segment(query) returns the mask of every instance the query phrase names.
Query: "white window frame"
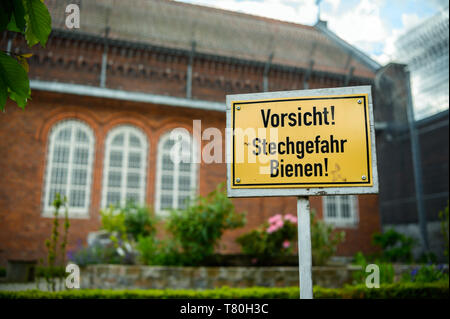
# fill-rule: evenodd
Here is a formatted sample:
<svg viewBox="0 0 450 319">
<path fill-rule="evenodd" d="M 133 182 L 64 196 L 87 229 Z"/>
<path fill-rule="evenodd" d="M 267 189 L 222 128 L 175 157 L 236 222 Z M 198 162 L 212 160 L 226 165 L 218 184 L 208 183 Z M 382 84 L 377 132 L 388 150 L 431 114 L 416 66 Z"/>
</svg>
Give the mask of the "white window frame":
<svg viewBox="0 0 450 319">
<path fill-rule="evenodd" d="M 107 202 L 107 195 L 110 188 L 108 185 L 108 177 L 110 169 L 110 156 L 111 150 L 116 149 L 121 151 L 123 155 L 121 171 L 121 184 L 118 190 L 120 193 L 120 205 L 124 205 L 126 203 L 127 181 L 128 172 L 134 171 L 139 174 L 141 187 L 137 191 L 139 198 L 138 204 L 145 204 L 146 196 L 147 165 L 149 145 L 146 134 L 136 127 L 132 125 L 119 125 L 109 131 L 105 143 L 105 147 L 103 173 L 102 197 L 101 204 L 101 208 L 106 208 Z M 140 168 L 128 168 L 129 151 L 140 151 L 142 156 Z M 141 148 L 135 148 L 129 145 L 129 136 L 131 133 L 137 136 L 142 146 Z M 124 133 L 124 146 L 113 146 L 111 143 L 117 135 Z"/>
<path fill-rule="evenodd" d="M 70 192 L 75 186 L 71 184 L 73 170 L 77 166 L 73 162 L 74 157 L 73 156 L 75 148 L 79 145 L 87 146 L 85 143 L 81 144 L 75 140 L 75 132 L 77 128 L 82 129 L 87 135 L 89 140 L 88 147 L 88 161 L 87 166 L 82 166 L 87 169 L 85 196 L 85 203 L 84 207 L 68 207 L 69 217 L 72 218 L 88 218 L 91 198 L 92 176 L 92 172 L 95 153 L 95 137 L 92 129 L 85 123 L 76 119 L 67 119 L 54 124 L 48 136 L 48 146 L 46 162 L 46 171 L 45 173 L 43 201 L 42 206 L 43 206 L 42 215 L 44 217 L 54 217 L 54 207 L 49 202 L 50 190 L 52 185 L 51 182 L 51 176 L 52 170 L 56 164 L 53 162 L 54 158 L 54 153 L 56 145 L 56 137 L 61 130 L 66 129 L 69 125 L 71 128 L 71 138 L 67 143 L 61 142 L 57 142 L 59 144 L 66 144 L 69 148 L 69 156 L 67 166 L 67 174 L 66 195 L 70 202 Z M 64 212 L 60 211 L 60 216 L 62 216 Z M 62 166 L 64 164 L 57 164 Z"/>
<path fill-rule="evenodd" d="M 169 151 L 164 149 L 164 144 L 171 139 L 171 132 L 167 132 L 161 136 L 158 143 L 157 164 L 156 178 L 155 197 L 155 214 L 162 217 L 168 216 L 170 210 L 165 210 L 161 209 L 161 197 L 164 192 L 172 192 L 168 190 L 162 190 L 162 177 L 163 173 L 162 168 L 163 155 L 171 153 Z M 194 156 L 198 156 L 198 144 L 190 133 L 180 133 L 182 134 L 190 139 L 191 153 L 190 155 L 191 159 L 191 171 L 189 172 L 191 184 L 190 199 L 194 198 L 198 192 L 198 184 L 199 164 L 194 161 Z M 174 167 L 173 172 L 173 183 L 172 202 L 173 206 L 172 209 L 178 209 L 178 199 L 180 195 L 178 186 L 180 173 L 180 163 L 173 163 Z"/>
<path fill-rule="evenodd" d="M 340 228 L 351 227 L 356 227 L 359 222 L 359 218 L 358 195 L 336 195 L 334 196 L 323 196 L 323 218 L 325 222 L 333 225 Z M 341 200 L 344 198 L 350 198 L 350 215 L 347 219 L 342 217 L 341 206 Z M 328 216 L 327 207 L 329 202 L 333 202 L 336 206 L 336 217 L 332 217 Z"/>
</svg>

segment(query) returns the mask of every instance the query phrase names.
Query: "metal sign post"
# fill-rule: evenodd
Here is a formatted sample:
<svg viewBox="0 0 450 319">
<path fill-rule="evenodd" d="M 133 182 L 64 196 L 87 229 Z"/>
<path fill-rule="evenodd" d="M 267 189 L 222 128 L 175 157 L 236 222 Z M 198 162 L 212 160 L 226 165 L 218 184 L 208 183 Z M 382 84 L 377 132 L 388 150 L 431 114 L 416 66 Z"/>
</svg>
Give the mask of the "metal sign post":
<svg viewBox="0 0 450 319">
<path fill-rule="evenodd" d="M 298 236 L 298 247 L 299 269 L 299 277 L 300 299 L 313 299 L 312 272 L 312 258 L 311 245 L 310 222 L 310 206 L 308 197 L 301 196 L 297 198 Z"/>
</svg>

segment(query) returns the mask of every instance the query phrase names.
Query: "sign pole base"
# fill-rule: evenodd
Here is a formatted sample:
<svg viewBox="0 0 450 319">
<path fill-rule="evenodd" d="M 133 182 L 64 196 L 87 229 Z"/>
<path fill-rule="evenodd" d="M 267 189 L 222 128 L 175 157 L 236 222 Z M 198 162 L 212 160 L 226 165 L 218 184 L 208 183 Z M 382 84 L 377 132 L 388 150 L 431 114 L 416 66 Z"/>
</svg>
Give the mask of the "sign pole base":
<svg viewBox="0 0 450 319">
<path fill-rule="evenodd" d="M 300 299 L 313 299 L 312 272 L 312 262 L 311 243 L 310 220 L 310 209 L 309 198 L 306 196 L 297 197 L 298 237 L 299 275 Z"/>
</svg>

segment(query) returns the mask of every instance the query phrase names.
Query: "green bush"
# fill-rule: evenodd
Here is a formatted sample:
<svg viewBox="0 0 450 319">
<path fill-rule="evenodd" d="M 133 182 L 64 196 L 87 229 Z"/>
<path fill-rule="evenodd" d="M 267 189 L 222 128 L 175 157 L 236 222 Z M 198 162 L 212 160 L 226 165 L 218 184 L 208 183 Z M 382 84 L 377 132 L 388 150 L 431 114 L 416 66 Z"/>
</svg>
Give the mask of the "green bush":
<svg viewBox="0 0 450 319">
<path fill-rule="evenodd" d="M 443 265 L 423 265 L 425 266 L 418 267 L 414 269 L 409 273 L 403 274 L 402 279 L 403 282 L 409 282 L 428 283 L 440 281 L 449 281 L 449 274 L 445 273 Z"/>
<path fill-rule="evenodd" d="M 83 247 L 73 252 L 69 252 L 69 259 L 79 266 L 82 267 L 89 265 L 96 264 L 117 264 L 126 263 L 127 260 L 118 254 L 116 248 L 112 246 L 107 246 L 93 245 L 95 246 Z"/>
<path fill-rule="evenodd" d="M 325 265 L 330 258 L 335 255 L 338 245 L 345 240 L 345 232 L 341 231 L 337 232 L 332 225 L 328 224 L 322 220 L 318 219 L 314 210 L 312 210 L 310 219 L 311 223 L 311 238 L 312 260 L 313 265 Z"/>
<path fill-rule="evenodd" d="M 364 284 L 368 274 L 365 270 L 368 264 L 375 264 L 379 267 L 380 273 L 380 284 L 389 284 L 394 282 L 395 274 L 394 268 L 391 263 L 381 262 L 377 260 L 372 262 L 368 262 L 365 256 L 359 251 L 354 258 L 354 263 L 359 266 L 361 266 L 361 270 L 353 272 L 354 283 L 359 284 Z"/>
<path fill-rule="evenodd" d="M 439 216 L 441 223 L 441 231 L 442 233 L 445 246 L 444 254 L 447 259 L 447 263 L 449 260 L 449 206 L 447 203 L 447 205 L 444 210 L 443 210 L 439 212 Z"/>
<path fill-rule="evenodd" d="M 189 203 L 186 209 L 171 211 L 170 215 L 167 221 L 167 229 L 172 234 L 175 245 L 181 248 L 174 250 L 183 254 L 183 264 L 188 265 L 198 265 L 207 258 L 213 255 L 215 249 L 224 231 L 228 229 L 234 229 L 245 225 L 245 215 L 242 213 L 236 213 L 232 201 L 227 197 L 224 184 L 220 184 L 216 189 L 205 197 L 200 196 Z"/>
<path fill-rule="evenodd" d="M 112 234 L 116 234 L 120 237 L 112 241 L 116 241 L 119 239 L 126 241 L 130 238 L 136 242 L 140 236 L 153 236 L 156 232 L 156 221 L 149 207 L 139 205 L 132 201 L 128 201 L 124 206 L 111 206 L 106 209 L 100 211 L 101 214 L 102 228 Z"/>
<path fill-rule="evenodd" d="M 161 240 L 151 236 L 146 236 L 148 237 L 140 236 L 136 248 L 139 253 L 139 258 L 141 262 L 147 265 L 161 265 L 180 266 L 184 264 L 183 255 L 179 251 L 177 246 L 174 241 L 170 240 Z"/>
<path fill-rule="evenodd" d="M 260 264 L 263 264 L 274 257 L 285 256 L 293 253 L 293 245 L 296 241 L 297 235 L 297 218 L 290 214 L 283 215 L 277 214 L 267 219 L 269 220 L 255 230 L 253 230 L 237 238 L 235 241 L 241 245 L 241 249 L 244 254 L 255 257 L 255 261 Z"/>
<path fill-rule="evenodd" d="M 6 275 L 6 268 L 4 267 L 0 267 L 0 277 L 5 277 Z"/>
<path fill-rule="evenodd" d="M 409 237 L 397 232 L 393 229 L 390 229 L 383 233 L 377 233 L 373 235 L 373 244 L 381 247 L 382 251 L 380 258 L 381 260 L 389 262 L 412 262 L 413 260 L 412 250 L 415 244 L 415 240 L 413 238 Z"/>
<path fill-rule="evenodd" d="M 262 287 L 242 288 L 234 288 L 224 287 L 210 290 L 172 290 L 168 289 L 162 290 L 76 290 L 53 292 L 47 292 L 35 290 L 23 291 L 0 291 L 0 299 L 175 299 L 269 299 L 299 299 L 299 287 L 273 288 Z M 425 284 L 407 283 L 383 285 L 379 288 L 368 289 L 364 285 L 354 286 L 349 286 L 338 289 L 315 287 L 313 293 L 315 299 L 388 299 L 439 298 L 445 299 L 449 298 L 449 283 L 440 282 L 438 283 L 429 283 Z"/>
<path fill-rule="evenodd" d="M 289 213 L 283 216 L 279 214 L 273 216 L 265 223 L 257 229 L 238 237 L 236 241 L 241 245 L 241 249 L 243 253 L 255 257 L 259 264 L 265 264 L 270 258 L 291 254 L 293 245 L 297 238 L 297 218 Z M 345 232 L 335 232 L 332 226 L 317 218 L 313 210 L 311 213 L 311 233 L 312 259 L 313 265 L 324 265 L 336 252 L 338 244 L 344 240 L 345 236 Z"/>
</svg>

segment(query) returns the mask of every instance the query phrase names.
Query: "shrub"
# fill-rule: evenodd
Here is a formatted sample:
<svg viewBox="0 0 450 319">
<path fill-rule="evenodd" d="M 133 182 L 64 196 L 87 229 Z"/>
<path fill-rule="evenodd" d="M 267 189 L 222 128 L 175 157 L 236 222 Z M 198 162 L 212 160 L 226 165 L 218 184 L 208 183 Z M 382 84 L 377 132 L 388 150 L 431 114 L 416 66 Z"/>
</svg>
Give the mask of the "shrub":
<svg viewBox="0 0 450 319">
<path fill-rule="evenodd" d="M 255 257 L 259 264 L 266 264 L 269 258 L 291 254 L 293 245 L 297 238 L 297 218 L 290 214 L 283 216 L 279 214 L 273 216 L 259 228 L 237 238 L 237 242 L 241 245 L 242 252 Z M 312 260 L 314 265 L 323 265 L 335 254 L 338 244 L 344 240 L 345 232 L 335 232 L 332 226 L 321 220 L 317 219 L 314 210 L 311 213 L 311 232 Z"/>
<path fill-rule="evenodd" d="M 444 238 L 444 242 L 445 246 L 444 254 L 447 258 L 447 263 L 449 259 L 449 206 L 448 203 L 444 210 L 440 211 L 439 213 L 439 217 L 441 221 L 441 231 Z"/>
<path fill-rule="evenodd" d="M 235 288 L 223 287 L 210 290 L 173 290 L 169 289 L 161 290 L 152 289 L 148 290 L 77 290 L 54 292 L 48 292 L 36 290 L 20 291 L 0 291 L 0 299 L 275 299 L 299 299 L 299 287 L 294 287 L 272 288 L 265 287 Z M 363 285 L 355 286 L 350 286 L 336 289 L 330 288 L 314 287 L 313 293 L 315 299 L 401 299 L 424 298 L 438 298 L 445 299 L 449 298 L 449 286 L 448 282 L 420 284 L 416 283 L 404 283 L 384 285 L 377 289 L 371 289 L 367 288 Z"/>
<path fill-rule="evenodd" d="M 378 233 L 373 235 L 373 244 L 381 247 L 382 251 L 380 258 L 384 261 L 393 262 L 412 262 L 413 258 L 412 249 L 415 244 L 415 240 L 413 238 L 409 237 L 397 232 L 393 229 L 390 229 L 383 233 Z"/>
<path fill-rule="evenodd" d="M 335 255 L 338 245 L 344 241 L 345 237 L 345 232 L 341 231 L 339 232 L 335 231 L 333 226 L 317 218 L 315 211 L 311 210 L 311 239 L 312 257 L 312 261 L 313 265 L 322 265 L 326 264 L 331 257 Z"/>
<path fill-rule="evenodd" d="M 6 275 L 6 268 L 4 267 L 0 267 L 0 277 L 5 277 Z"/>
<path fill-rule="evenodd" d="M 69 253 L 69 259 L 79 266 L 82 267 L 92 264 L 118 264 L 123 263 L 127 260 L 119 255 L 116 248 L 112 246 L 106 246 L 94 245 L 96 246 L 83 247 L 79 249 L 74 252 Z"/>
<path fill-rule="evenodd" d="M 444 281 L 449 282 L 449 277 L 448 273 L 445 273 L 443 265 L 425 265 L 420 267 L 415 268 L 409 273 L 405 273 L 402 277 L 402 281 L 407 282 L 429 283 L 431 282 Z"/>
<path fill-rule="evenodd" d="M 259 263 L 264 263 L 270 258 L 292 254 L 293 250 L 293 244 L 295 243 L 297 236 L 297 218 L 290 214 L 282 216 L 281 214 L 277 214 L 267 219 L 269 220 L 257 229 L 238 237 L 236 241 L 241 245 L 242 252 L 247 255 L 254 256 Z"/>
<path fill-rule="evenodd" d="M 213 254 L 216 247 L 224 231 L 228 229 L 234 229 L 245 225 L 245 215 L 242 213 L 236 213 L 233 203 L 226 195 L 224 184 L 220 184 L 216 189 L 205 197 L 200 196 L 188 204 L 187 208 L 183 210 L 175 210 L 171 212 L 167 222 L 167 229 L 171 232 L 174 241 L 181 249 L 180 251 L 184 254 L 183 261 L 186 265 L 197 265 Z"/>
<path fill-rule="evenodd" d="M 183 255 L 179 251 L 177 246 L 174 241 L 170 240 L 160 240 L 150 236 L 145 237 L 141 236 L 138 240 L 137 246 L 136 247 L 139 253 L 139 258 L 142 263 L 149 265 L 162 265 L 179 266 L 184 264 Z"/>
<path fill-rule="evenodd" d="M 394 282 L 395 275 L 394 266 L 390 263 L 381 262 L 377 260 L 373 262 L 369 262 L 375 264 L 379 267 L 380 273 L 380 284 L 389 284 Z M 359 284 L 364 284 L 366 278 L 368 274 L 364 271 L 369 263 L 364 255 L 359 251 L 354 258 L 354 263 L 359 266 L 361 266 L 361 270 L 353 272 L 354 283 Z"/>
</svg>

